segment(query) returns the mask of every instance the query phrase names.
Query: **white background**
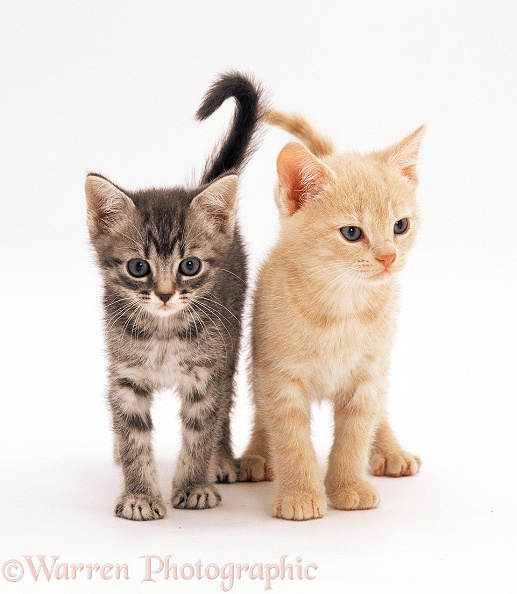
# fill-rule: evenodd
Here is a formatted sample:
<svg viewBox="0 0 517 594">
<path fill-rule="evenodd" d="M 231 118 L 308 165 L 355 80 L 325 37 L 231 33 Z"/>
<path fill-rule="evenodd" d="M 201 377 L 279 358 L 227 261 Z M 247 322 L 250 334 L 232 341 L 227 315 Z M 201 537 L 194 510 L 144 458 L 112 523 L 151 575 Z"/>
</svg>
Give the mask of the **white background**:
<svg viewBox="0 0 517 594">
<path fill-rule="evenodd" d="M 276 580 L 272 592 L 316 593 L 515 592 L 517 588 L 516 519 L 516 267 L 517 181 L 516 40 L 517 4 L 509 1 L 474 3 L 465 1 L 217 2 L 32 2 L 3 0 L 0 22 L 1 375 L 1 564 L 24 555 L 60 555 L 59 563 L 128 563 L 131 579 L 104 581 L 98 577 L 34 583 L 25 563 L 25 577 L 13 584 L 0 577 L 0 592 L 221 592 L 220 581 L 164 581 L 139 585 L 145 575 L 142 555 L 172 556 L 175 563 L 278 563 L 282 555 L 318 565 L 315 581 Z M 379 509 L 361 512 L 329 511 L 322 520 L 294 524 L 270 517 L 273 484 L 222 486 L 223 506 L 209 511 L 171 511 L 162 522 L 135 523 L 115 518 L 112 512 L 120 483 L 120 471 L 112 462 L 108 411 L 103 399 L 104 365 L 99 279 L 87 241 L 83 184 L 87 170 L 99 171 L 126 188 L 180 184 L 193 177 L 230 121 L 231 102 L 204 124 L 192 118 L 204 92 L 217 74 L 230 68 L 244 69 L 262 81 L 276 107 L 302 112 L 344 150 L 378 150 L 398 140 L 425 121 L 428 125 L 419 166 L 423 229 L 404 275 L 399 328 L 393 357 L 390 402 L 392 421 L 403 444 L 425 461 L 419 476 L 401 479 L 371 478 L 382 496 Z M 273 197 L 276 155 L 289 136 L 272 129 L 241 180 L 240 214 L 254 270 L 278 231 Z M 168 496 L 180 439 L 176 397 L 163 392 L 154 405 L 157 456 L 164 495 Z M 251 424 L 247 386 L 242 375 L 233 422 L 236 453 L 243 451 Z M 314 437 L 323 476 L 332 428 L 327 407 L 315 411 Z M 242 578 L 231 592 L 264 592 L 265 583 Z"/>
</svg>

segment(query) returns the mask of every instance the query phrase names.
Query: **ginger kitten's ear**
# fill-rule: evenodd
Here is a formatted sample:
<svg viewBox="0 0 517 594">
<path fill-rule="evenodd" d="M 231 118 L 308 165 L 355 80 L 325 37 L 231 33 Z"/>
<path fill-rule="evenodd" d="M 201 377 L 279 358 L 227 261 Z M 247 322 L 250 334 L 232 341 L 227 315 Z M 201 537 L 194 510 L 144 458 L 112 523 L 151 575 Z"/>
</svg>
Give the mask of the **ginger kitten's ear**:
<svg viewBox="0 0 517 594">
<path fill-rule="evenodd" d="M 235 222 L 235 212 L 238 182 L 238 176 L 234 174 L 230 174 L 218 179 L 212 183 L 204 190 L 193 199 L 190 208 L 193 210 L 203 214 L 214 226 L 219 231 L 226 233 L 233 233 Z"/>
<path fill-rule="evenodd" d="M 400 174 L 415 185 L 418 181 L 416 170 L 416 166 L 419 149 L 426 129 L 425 124 L 399 142 L 389 148 L 373 154 L 384 162 L 388 163 L 395 166 L 399 170 Z"/>
<path fill-rule="evenodd" d="M 93 174 L 89 174 L 86 179 L 85 185 L 85 189 L 88 211 L 88 226 L 91 233 L 115 233 L 119 230 L 127 216 L 135 210 L 135 206 L 131 199 L 114 185 L 106 179 L 100 176 Z"/>
<path fill-rule="evenodd" d="M 289 216 L 298 211 L 307 200 L 320 194 L 324 187 L 333 177 L 331 170 L 302 145 L 297 143 L 289 143 L 281 151 L 277 160 L 277 168 L 279 179 L 277 198 L 278 205 L 283 215 Z"/>
</svg>

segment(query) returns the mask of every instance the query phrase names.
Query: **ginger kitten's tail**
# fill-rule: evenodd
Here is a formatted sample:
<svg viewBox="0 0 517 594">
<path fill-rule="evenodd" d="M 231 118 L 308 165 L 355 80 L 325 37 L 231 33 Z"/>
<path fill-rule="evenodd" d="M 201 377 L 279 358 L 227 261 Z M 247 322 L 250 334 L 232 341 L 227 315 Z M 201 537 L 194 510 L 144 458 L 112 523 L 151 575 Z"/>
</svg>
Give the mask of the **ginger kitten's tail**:
<svg viewBox="0 0 517 594">
<path fill-rule="evenodd" d="M 279 127 L 290 133 L 300 139 L 316 157 L 321 157 L 329 155 L 335 151 L 332 142 L 326 137 L 317 131 L 301 116 L 293 114 L 287 114 L 273 109 L 269 109 L 266 114 L 266 120 L 270 125 Z"/>
<path fill-rule="evenodd" d="M 196 114 L 196 118 L 200 121 L 205 120 L 217 110 L 228 98 L 233 97 L 237 103 L 234 118 L 230 129 L 206 165 L 200 183 L 209 183 L 221 175 L 230 171 L 239 172 L 247 162 L 257 147 L 256 136 L 262 122 L 265 110 L 265 103 L 264 94 L 260 86 L 250 78 L 238 72 L 233 71 L 222 75 L 216 80 L 208 90 Z"/>
</svg>

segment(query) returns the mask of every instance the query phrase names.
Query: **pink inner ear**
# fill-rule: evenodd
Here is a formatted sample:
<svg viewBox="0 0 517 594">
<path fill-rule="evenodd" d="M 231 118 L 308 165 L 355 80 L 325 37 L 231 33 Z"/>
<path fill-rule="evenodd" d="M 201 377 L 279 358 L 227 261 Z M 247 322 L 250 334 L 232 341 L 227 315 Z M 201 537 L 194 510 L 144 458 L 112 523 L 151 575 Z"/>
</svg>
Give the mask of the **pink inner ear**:
<svg viewBox="0 0 517 594">
<path fill-rule="evenodd" d="M 283 148 L 277 159 L 277 168 L 280 186 L 280 199 L 290 215 L 298 211 L 306 200 L 320 192 L 324 181 L 329 178 L 329 169 L 322 163 L 303 146 L 296 143 L 290 143 Z"/>
<path fill-rule="evenodd" d="M 280 184 L 285 188 L 284 199 L 289 214 L 293 214 L 301 207 L 303 189 L 301 181 L 301 165 L 297 159 L 297 151 L 292 150 L 292 145 L 287 145 L 281 152 L 278 158 L 277 167 Z"/>
<path fill-rule="evenodd" d="M 402 175 L 410 180 L 415 183 L 418 181 L 418 178 L 416 170 L 416 165 L 410 165 L 401 169 Z"/>
</svg>

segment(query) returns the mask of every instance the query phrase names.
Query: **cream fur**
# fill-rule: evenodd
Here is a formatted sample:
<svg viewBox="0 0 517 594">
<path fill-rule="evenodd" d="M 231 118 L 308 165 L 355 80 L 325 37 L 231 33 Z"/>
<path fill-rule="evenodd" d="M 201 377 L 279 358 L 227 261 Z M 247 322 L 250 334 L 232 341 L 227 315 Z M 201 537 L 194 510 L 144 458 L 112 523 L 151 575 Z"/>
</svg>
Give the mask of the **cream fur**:
<svg viewBox="0 0 517 594">
<path fill-rule="evenodd" d="M 319 159 L 302 145 L 287 145 L 279 155 L 277 201 L 283 218 L 279 241 L 260 270 L 255 292 L 252 325 L 252 385 L 256 408 L 253 435 L 241 462 L 240 480 L 279 480 L 274 514 L 280 518 L 302 520 L 320 517 L 326 512 L 327 496 L 337 509 L 365 509 L 377 506 L 379 499 L 376 489 L 364 479 L 369 461 L 373 474 L 396 476 L 416 474 L 421 460 L 401 449 L 386 419 L 385 405 L 390 352 L 394 334 L 397 294 L 396 273 L 403 267 L 420 222 L 415 196 L 416 182 L 415 163 L 423 131 L 423 127 L 386 151 L 367 154 L 326 155 Z M 326 495 L 318 481 L 316 457 L 310 439 L 311 400 L 329 399 L 333 402 L 335 426 L 334 440 L 325 481 Z M 318 135 L 301 117 L 297 119 L 303 140 L 311 139 L 309 146 L 320 146 Z M 364 236 L 357 242 L 348 242 L 339 230 L 347 225 L 361 228 Z M 292 131 L 293 117 L 275 113 L 274 123 Z M 410 229 L 399 235 L 394 233 L 394 223 L 408 217 Z"/>
</svg>

